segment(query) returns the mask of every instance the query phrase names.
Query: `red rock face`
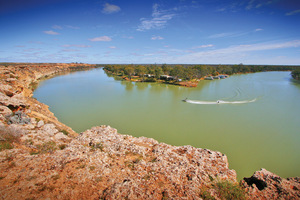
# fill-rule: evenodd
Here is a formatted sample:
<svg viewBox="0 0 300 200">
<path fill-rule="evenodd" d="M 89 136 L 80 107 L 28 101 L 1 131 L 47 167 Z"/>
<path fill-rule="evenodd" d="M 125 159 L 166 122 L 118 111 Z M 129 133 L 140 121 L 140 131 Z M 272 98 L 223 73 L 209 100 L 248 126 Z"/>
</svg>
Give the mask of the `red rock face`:
<svg viewBox="0 0 300 200">
<path fill-rule="evenodd" d="M 261 169 L 260 171 L 256 171 L 250 178 L 244 178 L 241 182 L 241 184 L 245 187 L 248 192 L 251 199 L 300 199 L 300 181 L 299 177 L 285 179 L 278 176 L 270 172 L 265 169 Z"/>
<path fill-rule="evenodd" d="M 1 74 L 0 85 L 0 144 L 7 145 L 0 153 L 0 195 L 2 199 L 139 199 L 200 199 L 205 188 L 210 194 L 218 199 L 218 195 L 214 189 L 209 189 L 216 181 L 226 180 L 236 184 L 236 172 L 228 168 L 227 156 L 219 152 L 188 146 L 177 147 L 158 142 L 153 139 L 143 137 L 137 138 L 127 135 L 121 135 L 114 129 L 108 126 L 95 127 L 80 134 L 75 133 L 71 128 L 59 122 L 49 110 L 47 106 L 32 98 L 32 83 L 45 76 L 50 76 L 56 73 L 70 70 L 77 66 L 73 64 L 50 65 L 45 64 L 41 66 L 22 66 L 0 67 Z M 299 198 L 299 178 L 283 179 L 263 169 L 241 183 L 249 194 L 249 199 Z M 16 111 L 12 109 L 12 105 L 19 108 L 17 120 L 13 120 L 7 116 L 15 116 Z M 24 120 L 31 123 L 20 123 Z M 6 124 L 10 120 L 10 124 Z"/>
</svg>

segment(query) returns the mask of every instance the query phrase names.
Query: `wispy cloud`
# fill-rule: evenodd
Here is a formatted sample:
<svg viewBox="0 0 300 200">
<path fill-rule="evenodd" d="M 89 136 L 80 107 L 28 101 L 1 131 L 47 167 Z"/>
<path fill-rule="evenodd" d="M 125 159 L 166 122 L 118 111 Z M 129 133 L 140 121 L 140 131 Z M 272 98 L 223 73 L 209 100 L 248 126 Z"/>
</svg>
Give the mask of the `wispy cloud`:
<svg viewBox="0 0 300 200">
<path fill-rule="evenodd" d="M 111 46 L 108 48 L 112 49 L 116 49 L 118 47 L 115 46 Z"/>
<path fill-rule="evenodd" d="M 300 9 L 299 9 L 297 10 L 296 10 L 286 13 L 287 16 L 299 14 L 300 13 Z"/>
<path fill-rule="evenodd" d="M 134 37 L 132 36 L 122 36 L 122 38 L 130 39 L 134 39 Z"/>
<path fill-rule="evenodd" d="M 61 51 L 66 52 L 78 52 L 80 50 L 76 49 L 64 49 Z"/>
<path fill-rule="evenodd" d="M 257 9 L 264 6 L 269 5 L 279 0 L 269 0 L 265 1 L 257 0 L 250 0 L 247 4 L 245 8 L 246 10 Z"/>
<path fill-rule="evenodd" d="M 160 36 L 153 36 L 152 35 L 151 40 L 163 40 L 164 38 Z"/>
<path fill-rule="evenodd" d="M 225 33 L 221 33 L 208 36 L 208 38 L 221 38 L 232 37 L 236 37 L 241 36 L 246 34 L 248 33 L 242 32 L 223 32 Z"/>
<path fill-rule="evenodd" d="M 80 29 L 80 27 L 68 25 L 66 25 L 67 28 L 74 29 Z"/>
<path fill-rule="evenodd" d="M 211 59 L 217 57 L 222 57 L 233 56 L 236 54 L 240 54 L 244 52 L 251 52 L 268 50 L 272 50 L 286 48 L 291 48 L 300 47 L 300 40 L 295 40 L 286 42 L 277 43 L 279 42 L 269 43 L 261 43 L 245 45 L 231 46 L 227 48 L 218 49 L 214 50 L 197 52 L 198 53 L 192 53 L 184 55 L 185 56 L 178 57 L 179 60 L 184 60 L 195 61 L 199 60 L 203 58 L 207 59 L 209 58 Z"/>
<path fill-rule="evenodd" d="M 62 27 L 58 25 L 53 25 L 52 28 L 55 29 L 62 29 Z"/>
<path fill-rule="evenodd" d="M 55 32 L 51 30 L 47 31 L 42 31 L 46 34 L 53 35 L 59 35 L 59 33 L 57 32 Z"/>
<path fill-rule="evenodd" d="M 73 47 L 84 48 L 88 48 L 92 46 L 88 45 L 81 45 L 71 44 L 68 44 L 64 45 L 61 46 L 65 47 Z"/>
<path fill-rule="evenodd" d="M 176 9 L 163 10 L 159 9 L 159 5 L 158 4 L 154 4 L 152 8 L 153 9 L 152 13 L 152 17 L 151 19 L 147 19 L 143 18 L 140 19 L 141 23 L 138 27 L 137 30 L 140 31 L 144 31 L 152 29 L 159 29 L 164 28 L 167 24 L 169 20 L 170 20 L 176 16 L 175 11 Z"/>
<path fill-rule="evenodd" d="M 258 28 L 256 29 L 251 31 L 237 32 L 227 32 L 215 34 L 209 36 L 207 37 L 211 39 L 220 38 L 229 38 L 243 36 L 254 32 L 258 32 L 264 30 L 260 28 Z"/>
<path fill-rule="evenodd" d="M 102 37 L 98 37 L 89 39 L 90 41 L 95 42 L 102 41 L 107 42 L 112 40 L 113 39 L 107 36 L 100 36 Z"/>
<path fill-rule="evenodd" d="M 258 9 L 263 7 L 274 3 L 280 0 L 263 0 L 265 1 L 259 0 L 244 0 L 242 1 L 232 1 L 232 3 L 228 3 L 221 5 L 223 7 L 219 7 L 219 8 L 215 10 L 218 12 L 237 12 L 243 10 L 247 10 Z"/>
<path fill-rule="evenodd" d="M 192 47 L 192 49 L 196 49 L 203 48 L 213 47 L 215 45 L 209 44 L 205 45 L 203 45 Z"/>
<path fill-rule="evenodd" d="M 102 10 L 102 13 L 109 14 L 115 13 L 120 11 L 121 9 L 119 6 L 107 3 L 105 4 L 104 5 L 104 6 Z"/>
</svg>

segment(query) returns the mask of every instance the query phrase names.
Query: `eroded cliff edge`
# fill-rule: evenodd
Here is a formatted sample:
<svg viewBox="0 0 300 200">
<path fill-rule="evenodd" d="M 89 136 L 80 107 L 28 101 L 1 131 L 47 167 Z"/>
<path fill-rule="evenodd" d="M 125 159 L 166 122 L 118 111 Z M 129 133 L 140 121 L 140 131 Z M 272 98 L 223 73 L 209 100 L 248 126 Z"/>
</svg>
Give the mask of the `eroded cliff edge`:
<svg viewBox="0 0 300 200">
<path fill-rule="evenodd" d="M 59 122 L 46 106 L 31 97 L 33 84 L 41 78 L 62 72 L 79 69 L 90 68 L 95 66 L 84 64 L 45 64 L 25 65 L 20 64 L 13 66 L 0 66 L 0 140 L 1 144 L 0 159 L 0 195 L 2 199 L 141 199 L 204 199 L 208 198 L 223 199 L 217 187 L 223 180 L 233 185 L 237 185 L 236 172 L 229 169 L 226 155 L 219 152 L 188 146 L 177 147 L 158 142 L 153 139 L 143 137 L 137 138 L 117 133 L 117 130 L 107 126 L 94 127 L 80 134 L 75 133 L 71 128 Z M 300 199 L 300 182 L 299 178 L 284 179 L 263 169 L 249 178 L 245 178 L 241 183 L 246 198 L 253 199 Z"/>
</svg>

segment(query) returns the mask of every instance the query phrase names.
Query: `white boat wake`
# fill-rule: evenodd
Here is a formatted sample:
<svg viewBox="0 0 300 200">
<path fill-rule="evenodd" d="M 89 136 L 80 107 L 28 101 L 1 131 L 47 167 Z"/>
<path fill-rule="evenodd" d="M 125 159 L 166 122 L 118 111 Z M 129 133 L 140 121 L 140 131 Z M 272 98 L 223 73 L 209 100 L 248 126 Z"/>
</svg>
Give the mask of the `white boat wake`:
<svg viewBox="0 0 300 200">
<path fill-rule="evenodd" d="M 182 101 L 193 104 L 240 104 L 251 103 L 256 101 L 256 98 L 252 100 L 238 101 L 225 101 L 221 100 L 215 101 L 203 101 L 189 100 L 187 99 Z"/>
</svg>

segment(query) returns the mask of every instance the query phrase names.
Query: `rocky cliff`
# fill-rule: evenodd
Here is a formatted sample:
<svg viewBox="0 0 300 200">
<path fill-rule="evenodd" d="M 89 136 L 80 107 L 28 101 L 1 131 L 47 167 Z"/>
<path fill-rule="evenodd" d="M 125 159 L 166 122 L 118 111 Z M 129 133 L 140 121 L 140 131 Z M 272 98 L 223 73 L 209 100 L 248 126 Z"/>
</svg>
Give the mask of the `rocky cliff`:
<svg viewBox="0 0 300 200">
<path fill-rule="evenodd" d="M 238 184 L 236 178 L 236 172 L 228 168 L 227 156 L 219 152 L 188 146 L 177 147 L 158 142 L 153 139 L 142 137 L 138 138 L 117 133 L 117 130 L 107 126 L 94 127 L 80 134 L 76 133 L 69 127 L 59 122 L 47 106 L 32 98 L 32 90 L 36 82 L 41 78 L 72 70 L 95 67 L 93 65 L 59 64 L 36 64 L 28 65 L 21 64 L 17 65 L 0 67 L 0 195 L 1 199 L 247 199 L 300 199 L 300 182 L 298 178 L 283 179 L 265 170 L 257 171 L 251 178 L 246 178 Z"/>
</svg>

